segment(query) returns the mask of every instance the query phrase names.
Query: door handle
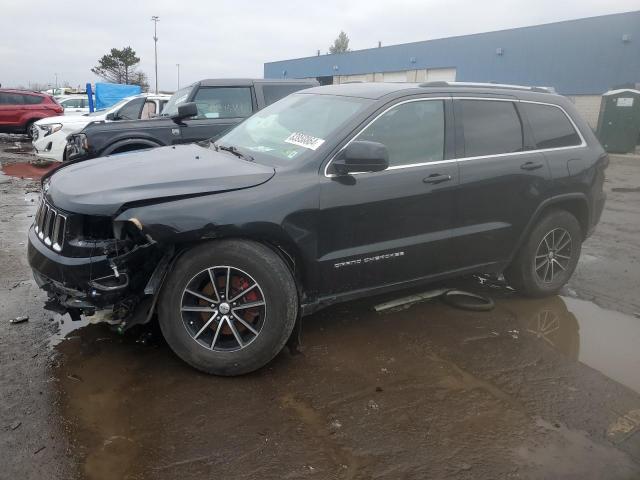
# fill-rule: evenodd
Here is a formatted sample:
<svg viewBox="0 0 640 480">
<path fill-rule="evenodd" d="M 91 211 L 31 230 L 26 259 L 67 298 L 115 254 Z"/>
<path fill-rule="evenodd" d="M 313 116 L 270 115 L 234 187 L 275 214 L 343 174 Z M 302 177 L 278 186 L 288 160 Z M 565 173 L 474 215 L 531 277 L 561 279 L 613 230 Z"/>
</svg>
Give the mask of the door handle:
<svg viewBox="0 0 640 480">
<path fill-rule="evenodd" d="M 520 169 L 531 171 L 531 170 L 535 170 L 543 167 L 543 163 L 538 162 L 528 161 L 521 165 Z"/>
<path fill-rule="evenodd" d="M 423 181 L 426 184 L 437 184 L 449 181 L 452 179 L 451 175 L 441 174 L 439 174 L 435 173 L 435 174 L 428 175 L 430 176 L 424 178 Z"/>
<path fill-rule="evenodd" d="M 449 181 L 452 179 L 451 175 L 441 174 L 434 173 L 423 179 L 423 183 L 428 184 L 437 184 Z"/>
</svg>

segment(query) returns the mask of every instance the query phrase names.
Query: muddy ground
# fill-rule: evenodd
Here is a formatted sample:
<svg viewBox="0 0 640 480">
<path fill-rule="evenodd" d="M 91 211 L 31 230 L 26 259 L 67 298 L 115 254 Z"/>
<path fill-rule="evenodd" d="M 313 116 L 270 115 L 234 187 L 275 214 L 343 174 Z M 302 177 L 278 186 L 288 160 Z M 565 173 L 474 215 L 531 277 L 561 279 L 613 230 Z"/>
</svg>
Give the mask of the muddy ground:
<svg viewBox="0 0 640 480">
<path fill-rule="evenodd" d="M 34 212 L 36 182 L 26 179 L 43 171 L 23 164 L 32 158 L 18 136 L 0 138 L 0 158 L 4 171 L 13 175 L 0 177 L 0 478 L 172 479 L 176 478 L 321 479 L 507 478 L 640 479 L 640 190 L 640 157 L 612 157 L 606 188 L 610 196 L 599 228 L 584 246 L 579 268 L 563 295 L 539 300 L 524 300 L 503 287 L 465 278 L 457 284 L 492 296 L 497 301 L 494 311 L 477 313 L 457 310 L 434 300 L 389 313 L 375 313 L 372 306 L 401 294 L 336 306 L 305 319 L 302 354 L 283 352 L 264 370 L 239 378 L 216 378 L 197 373 L 176 359 L 153 327 L 119 336 L 103 325 L 82 325 L 42 310 L 44 297 L 32 280 L 26 260 L 26 233 Z M 9 318 L 28 314 L 29 322 L 10 325 Z"/>
</svg>

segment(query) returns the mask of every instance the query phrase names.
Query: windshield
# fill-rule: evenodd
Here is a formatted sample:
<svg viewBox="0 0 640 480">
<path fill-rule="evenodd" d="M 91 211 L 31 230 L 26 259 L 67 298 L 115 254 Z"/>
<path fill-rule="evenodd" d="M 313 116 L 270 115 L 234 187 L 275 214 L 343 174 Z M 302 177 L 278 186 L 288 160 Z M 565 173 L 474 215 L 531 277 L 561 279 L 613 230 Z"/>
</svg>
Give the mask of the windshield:
<svg viewBox="0 0 640 480">
<path fill-rule="evenodd" d="M 367 99 L 326 95 L 304 94 L 293 94 L 260 111 L 236 127 L 215 143 L 222 145 L 230 145 L 256 153 L 269 155 L 279 160 L 298 160 L 320 147 L 330 135 L 371 102 Z"/>
<path fill-rule="evenodd" d="M 162 116 L 169 115 L 167 116 L 175 115 L 178 113 L 177 109 L 180 104 L 185 103 L 193 86 L 189 86 L 175 92 L 170 98 L 164 107 L 161 113 Z"/>
</svg>

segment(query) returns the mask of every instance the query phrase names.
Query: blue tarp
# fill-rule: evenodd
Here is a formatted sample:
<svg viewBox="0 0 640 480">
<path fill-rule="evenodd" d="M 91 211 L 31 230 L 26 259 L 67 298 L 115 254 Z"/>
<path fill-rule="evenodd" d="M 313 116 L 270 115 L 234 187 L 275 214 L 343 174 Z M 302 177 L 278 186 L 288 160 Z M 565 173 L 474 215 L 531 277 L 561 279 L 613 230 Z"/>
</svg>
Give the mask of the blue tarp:
<svg viewBox="0 0 640 480">
<path fill-rule="evenodd" d="M 96 109 L 99 110 L 104 109 L 116 103 L 126 97 L 141 93 L 141 87 L 136 85 L 117 84 L 109 83 L 96 83 L 95 90 Z"/>
</svg>

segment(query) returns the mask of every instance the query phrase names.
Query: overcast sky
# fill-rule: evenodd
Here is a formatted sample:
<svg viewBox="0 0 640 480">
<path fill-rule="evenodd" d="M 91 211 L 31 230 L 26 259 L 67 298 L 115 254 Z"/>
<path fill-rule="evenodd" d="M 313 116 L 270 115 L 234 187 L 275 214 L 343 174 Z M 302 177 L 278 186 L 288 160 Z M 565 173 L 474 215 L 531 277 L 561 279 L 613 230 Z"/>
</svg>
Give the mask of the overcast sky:
<svg viewBox="0 0 640 480">
<path fill-rule="evenodd" d="M 379 40 L 386 45 L 503 29 L 634 10 L 639 8 L 638 0 L 506 0 L 482 2 L 474 0 L 323 0 L 299 2 L 278 0 L 215 0 L 118 0 L 85 2 L 77 0 L 0 0 L 0 83 L 4 86 L 28 86 L 29 82 L 54 83 L 57 72 L 59 81 L 77 85 L 96 80 L 90 69 L 112 47 L 131 46 L 141 58 L 140 68 L 147 73 L 153 86 L 153 25 L 151 15 L 159 15 L 158 36 L 159 88 L 165 90 L 175 90 L 177 81 L 176 64 L 180 64 L 181 86 L 203 78 L 222 77 L 262 77 L 264 62 L 315 55 L 319 48 L 324 54 L 341 29 L 349 35 L 351 49 L 374 48 Z M 86 5 L 94 5 L 90 12 Z"/>
</svg>

